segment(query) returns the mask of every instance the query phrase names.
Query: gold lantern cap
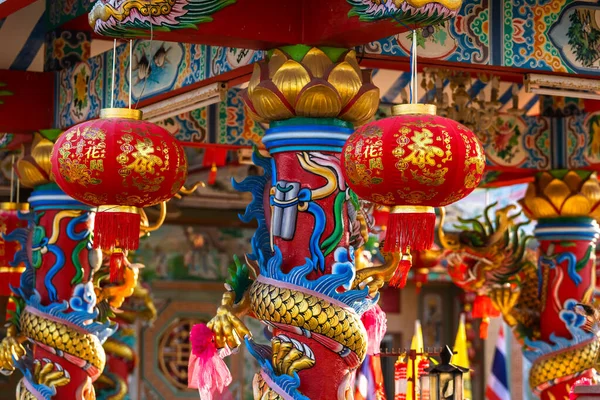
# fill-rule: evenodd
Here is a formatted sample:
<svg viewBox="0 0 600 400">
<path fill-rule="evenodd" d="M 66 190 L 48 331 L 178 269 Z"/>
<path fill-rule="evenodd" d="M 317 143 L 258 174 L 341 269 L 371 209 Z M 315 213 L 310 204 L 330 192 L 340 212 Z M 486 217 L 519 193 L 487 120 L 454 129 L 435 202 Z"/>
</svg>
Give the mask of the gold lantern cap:
<svg viewBox="0 0 600 400">
<path fill-rule="evenodd" d="M 430 104 L 412 104 L 402 104 L 396 105 L 392 107 L 392 116 L 409 115 L 417 115 L 421 114 L 430 115 L 436 115 L 437 109 L 436 105 Z"/>
<path fill-rule="evenodd" d="M 4 202 L 0 203 L 0 210 L 5 211 L 28 211 L 29 209 L 29 203 Z"/>
<path fill-rule="evenodd" d="M 105 108 L 100 111 L 100 118 L 121 118 L 137 120 L 142 120 L 143 114 L 141 110 L 125 108 Z"/>
</svg>

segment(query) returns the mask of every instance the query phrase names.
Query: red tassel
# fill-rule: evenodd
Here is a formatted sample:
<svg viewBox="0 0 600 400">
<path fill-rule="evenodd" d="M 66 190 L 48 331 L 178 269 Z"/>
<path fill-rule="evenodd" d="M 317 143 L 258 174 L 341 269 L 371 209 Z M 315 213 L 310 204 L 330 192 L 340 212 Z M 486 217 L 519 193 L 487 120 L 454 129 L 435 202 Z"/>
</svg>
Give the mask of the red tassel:
<svg viewBox="0 0 600 400">
<path fill-rule="evenodd" d="M 486 296 L 478 295 L 475 299 L 473 306 L 472 316 L 475 318 L 481 318 L 480 330 L 479 334 L 481 339 L 486 339 L 488 335 L 488 328 L 490 320 L 490 317 L 496 317 L 500 315 L 500 313 L 494 306 L 490 298 Z"/>
<path fill-rule="evenodd" d="M 416 290 L 417 294 L 419 294 L 421 290 L 423 285 L 428 282 L 428 274 L 429 270 L 426 268 L 420 268 L 416 270 L 415 277 Z"/>
<path fill-rule="evenodd" d="M 389 282 L 389 286 L 395 288 L 401 288 L 405 287 L 410 269 L 412 265 L 412 261 L 411 258 L 405 259 L 403 258 L 399 263 L 392 277 Z"/>
<path fill-rule="evenodd" d="M 110 282 L 113 283 L 122 282 L 124 275 L 124 270 L 126 263 L 126 258 L 124 253 L 117 249 L 111 254 L 109 263 L 110 273 Z"/>
<path fill-rule="evenodd" d="M 208 182 L 209 185 L 213 185 L 216 183 L 217 171 L 217 167 L 215 163 L 213 163 L 209 173 Z"/>
<path fill-rule="evenodd" d="M 96 214 L 95 220 L 94 237 L 94 248 L 100 248 L 106 250 L 110 250 L 114 248 L 119 248 L 125 250 L 134 250 L 138 248 L 139 244 L 140 221 L 141 221 L 140 215 L 135 207 L 102 206 Z"/>
<path fill-rule="evenodd" d="M 488 336 L 488 329 L 490 321 L 490 318 L 488 317 L 484 317 L 481 322 L 480 324 L 480 328 L 479 335 L 481 339 L 486 340 Z"/>
<path fill-rule="evenodd" d="M 386 233 L 384 248 L 384 252 L 405 251 L 409 246 L 412 251 L 420 251 L 430 249 L 434 243 L 434 235 L 436 218 L 434 207 L 420 207 L 398 206 L 390 212 Z"/>
</svg>

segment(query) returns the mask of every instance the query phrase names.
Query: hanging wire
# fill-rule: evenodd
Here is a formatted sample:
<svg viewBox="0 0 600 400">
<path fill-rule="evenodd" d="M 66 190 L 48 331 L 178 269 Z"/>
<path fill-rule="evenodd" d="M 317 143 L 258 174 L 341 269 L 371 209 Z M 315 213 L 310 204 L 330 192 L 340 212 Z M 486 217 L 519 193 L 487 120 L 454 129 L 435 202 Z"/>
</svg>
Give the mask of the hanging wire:
<svg viewBox="0 0 600 400">
<path fill-rule="evenodd" d="M 129 94 L 128 105 L 129 109 L 131 109 L 132 101 L 132 60 L 133 62 L 132 55 L 133 42 L 130 38 L 129 45 Z"/>
<path fill-rule="evenodd" d="M 16 198 L 16 202 L 19 203 L 20 203 L 20 179 L 18 175 L 17 174 L 17 179 Z M 21 144 L 21 156 L 22 158 L 25 151 L 25 145 L 23 144 Z M 14 160 L 13 162 L 13 172 L 14 170 Z"/>
<path fill-rule="evenodd" d="M 115 84 L 115 80 L 116 60 L 116 47 L 117 41 L 118 40 L 114 39 L 113 50 L 112 71 L 111 93 L 111 108 L 114 108 L 114 100 Z"/>
<path fill-rule="evenodd" d="M 151 54 L 150 52 L 152 48 L 153 38 L 153 24 L 151 20 L 150 23 L 150 41 L 148 47 L 148 63 L 152 59 Z M 140 101 L 145 91 L 146 85 L 148 78 L 146 78 L 140 94 L 136 102 L 135 108 L 137 109 Z M 152 6 L 153 1 L 151 0 L 150 2 L 150 6 Z M 131 79 L 130 81 L 130 85 L 132 85 Z"/>
<path fill-rule="evenodd" d="M 418 75 L 417 66 L 417 31 L 413 29 L 412 34 L 412 38 L 411 61 L 411 103 L 415 105 L 418 101 Z"/>
<path fill-rule="evenodd" d="M 18 176 L 17 175 L 16 186 L 16 202 L 19 203 L 20 203 L 20 180 Z"/>
<path fill-rule="evenodd" d="M 11 161 L 12 165 L 11 168 L 10 187 L 10 201 L 12 204 L 14 197 L 14 171 L 15 157 L 13 153 Z"/>
</svg>

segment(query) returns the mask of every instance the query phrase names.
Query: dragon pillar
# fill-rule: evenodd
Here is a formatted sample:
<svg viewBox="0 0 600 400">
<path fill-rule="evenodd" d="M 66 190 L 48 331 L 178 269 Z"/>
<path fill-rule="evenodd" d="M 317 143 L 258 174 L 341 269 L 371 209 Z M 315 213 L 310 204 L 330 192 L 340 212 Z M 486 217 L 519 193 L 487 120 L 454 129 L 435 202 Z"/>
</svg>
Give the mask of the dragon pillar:
<svg viewBox="0 0 600 400">
<path fill-rule="evenodd" d="M 487 215 L 494 204 L 487 208 L 482 219 L 461 220 L 464 230 L 457 235 L 445 234 L 440 228 L 440 239 L 447 252 L 445 258 L 449 273 L 456 284 L 468 291 L 489 299 L 511 327 L 516 337 L 523 344 L 523 353 L 532 363 L 529 379 L 531 390 L 543 400 L 566 399 L 573 384 L 582 377 L 591 377 L 600 351 L 597 322 L 590 306 L 596 283 L 595 254 L 596 241 L 600 231 L 596 222 L 600 217 L 600 186 L 595 173 L 570 171 L 541 172 L 529 186 L 524 199 L 520 201 L 526 216 L 537 221 L 534 234 L 539 243 L 538 256 L 526 248 L 530 237 L 525 237 L 519 229 L 525 222 L 517 222 L 518 213 L 511 213 L 516 207 L 512 205 L 495 211 L 495 219 Z"/>
<path fill-rule="evenodd" d="M 208 324 L 215 335 L 217 347 L 237 348 L 244 337 L 251 353 L 257 358 L 262 368 L 253 381 L 255 399 L 352 399 L 354 372 L 367 354 L 368 334 L 360 317 L 366 312 L 372 313 L 378 298 L 378 289 L 392 276 L 400 257 L 391 253 L 382 267 L 357 270 L 354 254 L 363 243 L 367 232 L 367 219 L 359 201 L 346 185 L 340 168 L 340 151 L 346 139 L 353 131 L 353 124 L 369 119 L 377 109 L 380 92 L 370 83 L 370 72 L 359 69 L 354 50 L 313 48 L 306 46 L 292 46 L 272 51 L 268 60 L 256 66 L 245 97 L 248 108 L 257 119 L 270 122 L 270 127 L 262 141 L 271 154 L 270 159 L 255 154 L 254 161 L 265 172 L 260 176 L 251 176 L 234 186 L 239 190 L 252 192 L 253 200 L 241 217 L 245 221 L 258 219 L 258 228 L 252 240 L 253 252 L 246 257 L 246 263 L 237 262 L 238 268 L 226 285 L 227 289 L 216 315 Z M 269 346 L 256 344 L 239 318 L 247 313 L 268 325 L 272 335 Z"/>
<path fill-rule="evenodd" d="M 525 355 L 533 362 L 530 377 L 530 384 L 533 390 L 541 395 L 541 400 L 565 398 L 574 382 L 581 377 L 591 378 L 600 346 L 596 333 L 586 330 L 587 320 L 584 316 L 573 312 L 577 303 L 591 304 L 596 282 L 595 257 L 596 242 L 600 231 L 597 221 L 600 217 L 600 186 L 595 173 L 584 171 L 553 171 L 540 173 L 529 187 L 521 203 L 527 216 L 537 221 L 534 234 L 539 243 L 539 253 L 537 273 L 540 303 L 539 336 L 536 340 L 526 340 Z"/>
<path fill-rule="evenodd" d="M 7 337 L 3 340 L 0 349 L 0 367 L 3 373 L 10 373 L 17 367 L 24 375 L 17 388 L 17 399 L 95 399 L 93 383 L 103 371 L 107 359 L 102 344 L 117 328 L 109 319 L 111 297 L 104 295 L 104 288 L 94 285 L 94 273 L 100 268 L 102 255 L 92 248 L 92 230 L 94 215 L 90 207 L 79 203 L 63 193 L 52 181 L 50 171 L 50 156 L 54 142 L 37 134 L 32 145 L 18 162 L 16 168 L 22 183 L 34 189 L 29 201 L 32 210 L 20 216 L 27 221 L 27 228 L 18 229 L 7 235 L 5 239 L 19 241 L 23 250 L 16 254 L 14 263 L 23 262 L 25 266 L 19 288 L 14 290 L 17 297 L 17 310 Z M 135 285 L 138 273 L 129 267 Z"/>
</svg>

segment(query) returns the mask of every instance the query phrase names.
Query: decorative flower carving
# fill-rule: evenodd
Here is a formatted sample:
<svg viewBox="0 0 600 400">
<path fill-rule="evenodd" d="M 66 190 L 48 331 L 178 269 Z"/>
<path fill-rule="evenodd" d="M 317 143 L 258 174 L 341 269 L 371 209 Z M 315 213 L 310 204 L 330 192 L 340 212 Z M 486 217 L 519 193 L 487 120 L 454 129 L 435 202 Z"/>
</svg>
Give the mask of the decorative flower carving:
<svg viewBox="0 0 600 400">
<path fill-rule="evenodd" d="M 379 103 L 379 89 L 371 84 L 371 70 L 361 70 L 356 59 L 356 53 L 352 50 L 341 53 L 337 49 L 325 51 L 315 47 L 295 46 L 294 47 L 274 50 L 267 61 L 256 64 L 248 88 L 242 95 L 254 119 L 265 122 L 289 119 L 295 117 L 326 118 L 338 118 L 359 125 L 369 120 L 377 110 Z"/>
<path fill-rule="evenodd" d="M 35 133 L 31 147 L 27 149 L 23 157 L 18 160 L 16 164 L 16 171 L 23 185 L 27 187 L 33 187 L 52 182 L 50 157 L 53 146 L 53 142 L 47 139 L 38 133 Z"/>
<path fill-rule="evenodd" d="M 529 184 L 525 197 L 520 202 L 527 217 L 533 219 L 564 217 L 590 217 L 600 221 L 600 183 L 595 172 L 583 171 L 570 171 L 566 173 L 558 171 L 556 172 L 543 172 L 537 177 L 535 182 Z"/>
</svg>

